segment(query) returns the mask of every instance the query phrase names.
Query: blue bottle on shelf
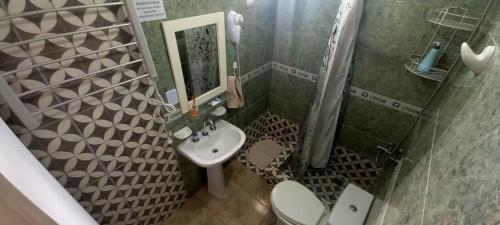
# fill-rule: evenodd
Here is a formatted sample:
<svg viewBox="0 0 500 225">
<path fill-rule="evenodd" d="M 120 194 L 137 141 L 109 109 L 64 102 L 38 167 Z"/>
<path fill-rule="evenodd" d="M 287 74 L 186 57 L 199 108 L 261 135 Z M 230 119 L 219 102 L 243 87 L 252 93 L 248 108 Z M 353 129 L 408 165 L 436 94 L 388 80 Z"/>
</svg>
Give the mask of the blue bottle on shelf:
<svg viewBox="0 0 500 225">
<path fill-rule="evenodd" d="M 416 69 L 420 72 L 423 73 L 427 73 L 431 72 L 431 70 L 437 58 L 440 47 L 440 43 L 438 42 L 434 42 L 433 47 L 424 57 L 418 65 Z"/>
</svg>

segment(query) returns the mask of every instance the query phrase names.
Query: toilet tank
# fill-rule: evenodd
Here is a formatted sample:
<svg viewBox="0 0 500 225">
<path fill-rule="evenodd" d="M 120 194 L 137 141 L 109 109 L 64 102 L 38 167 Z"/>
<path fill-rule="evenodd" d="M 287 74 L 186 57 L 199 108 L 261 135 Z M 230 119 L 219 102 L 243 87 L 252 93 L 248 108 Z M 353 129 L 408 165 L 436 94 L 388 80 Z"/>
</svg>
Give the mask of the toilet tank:
<svg viewBox="0 0 500 225">
<path fill-rule="evenodd" d="M 353 184 L 349 184 L 344 190 L 335 204 L 332 210 L 328 220 L 328 225 L 363 225 L 366 218 L 372 202 L 374 198 L 374 196 Z"/>
</svg>

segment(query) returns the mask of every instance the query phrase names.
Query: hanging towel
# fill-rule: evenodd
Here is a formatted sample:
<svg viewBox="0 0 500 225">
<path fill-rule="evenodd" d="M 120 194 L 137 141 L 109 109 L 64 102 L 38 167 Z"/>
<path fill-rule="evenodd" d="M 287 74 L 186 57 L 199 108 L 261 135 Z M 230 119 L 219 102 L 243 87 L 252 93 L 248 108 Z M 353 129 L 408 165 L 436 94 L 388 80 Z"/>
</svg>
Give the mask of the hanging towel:
<svg viewBox="0 0 500 225">
<path fill-rule="evenodd" d="M 236 108 L 243 107 L 244 105 L 244 100 L 243 93 L 242 91 L 240 82 L 238 78 L 234 76 L 228 76 L 228 80 L 227 78 L 228 84 L 228 94 L 227 107 L 230 108 Z"/>
</svg>

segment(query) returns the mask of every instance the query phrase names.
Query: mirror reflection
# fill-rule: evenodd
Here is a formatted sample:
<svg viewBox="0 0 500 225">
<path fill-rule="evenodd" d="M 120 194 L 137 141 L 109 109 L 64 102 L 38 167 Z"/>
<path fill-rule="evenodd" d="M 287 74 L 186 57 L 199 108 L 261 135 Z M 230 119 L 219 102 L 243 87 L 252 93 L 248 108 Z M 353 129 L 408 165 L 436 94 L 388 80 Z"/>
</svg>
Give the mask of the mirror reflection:
<svg viewBox="0 0 500 225">
<path fill-rule="evenodd" d="M 217 28 L 215 24 L 210 24 L 212 25 L 203 26 L 176 32 L 175 35 L 179 52 L 182 70 L 188 99 L 190 100 L 194 97 L 200 96 L 219 86 L 220 86 L 219 71 L 217 36 Z"/>
</svg>

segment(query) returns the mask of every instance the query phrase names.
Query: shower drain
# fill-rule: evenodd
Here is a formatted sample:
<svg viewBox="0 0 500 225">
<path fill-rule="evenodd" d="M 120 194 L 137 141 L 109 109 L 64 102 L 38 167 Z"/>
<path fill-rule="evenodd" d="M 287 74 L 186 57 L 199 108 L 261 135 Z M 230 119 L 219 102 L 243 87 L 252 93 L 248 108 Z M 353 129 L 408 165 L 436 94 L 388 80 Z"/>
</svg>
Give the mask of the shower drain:
<svg viewBox="0 0 500 225">
<path fill-rule="evenodd" d="M 217 149 L 212 149 L 212 153 L 216 153 L 220 150 Z"/>
</svg>

